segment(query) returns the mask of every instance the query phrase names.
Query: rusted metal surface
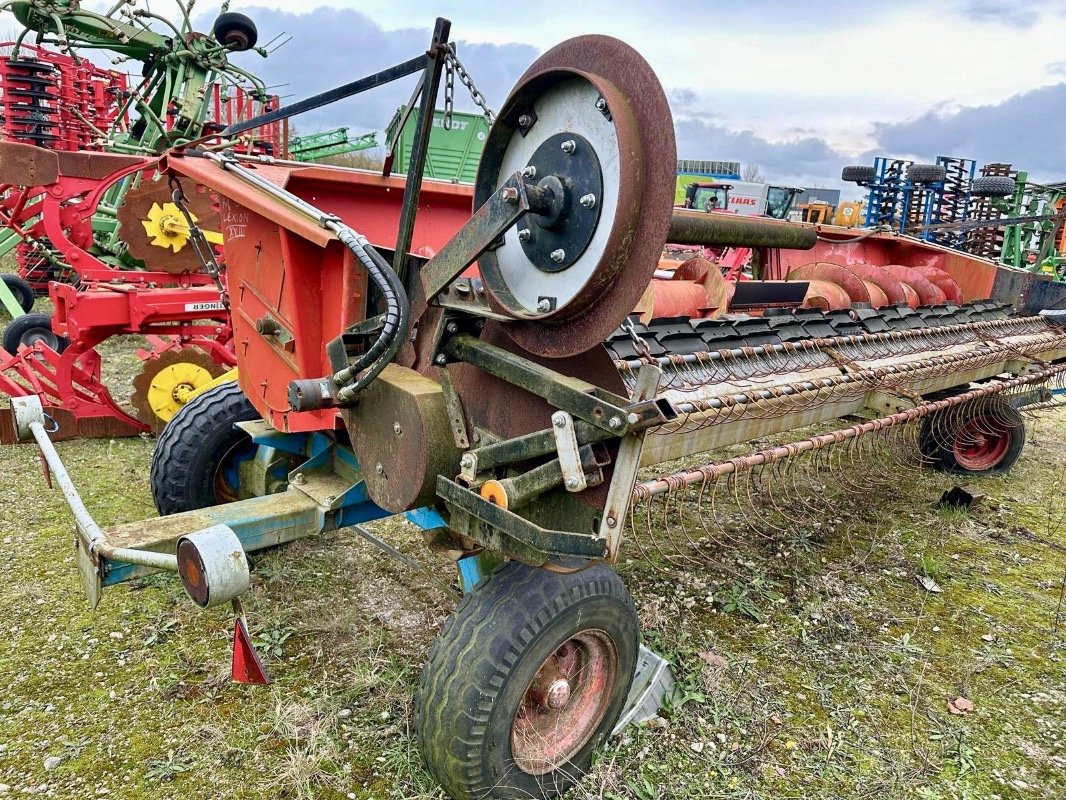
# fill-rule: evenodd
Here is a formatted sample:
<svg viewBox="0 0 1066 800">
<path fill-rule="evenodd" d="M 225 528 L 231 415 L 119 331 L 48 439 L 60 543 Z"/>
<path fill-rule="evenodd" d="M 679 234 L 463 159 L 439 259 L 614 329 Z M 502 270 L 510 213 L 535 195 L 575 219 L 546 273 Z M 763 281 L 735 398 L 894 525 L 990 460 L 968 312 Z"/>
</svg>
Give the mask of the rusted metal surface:
<svg viewBox="0 0 1066 800">
<path fill-rule="evenodd" d="M 1059 364 L 1007 380 L 999 381 L 940 400 L 924 402 L 906 410 L 826 434 L 816 435 L 800 441 L 767 449 L 721 462 L 687 470 L 640 484 L 634 489 L 633 500 L 637 502 L 687 486 L 702 484 L 730 474 L 746 471 L 815 450 L 912 422 L 940 411 L 961 406 L 967 403 L 1019 387 L 1042 383 L 1066 374 L 1066 365 Z"/>
<path fill-rule="evenodd" d="M 394 513 L 434 503 L 437 475 L 455 476 L 459 471 L 460 450 L 455 446 L 443 390 L 440 384 L 404 367 L 389 365 L 364 393 L 358 405 L 343 412 L 345 424 L 352 438 L 353 448 L 361 466 L 369 495 L 380 506 Z"/>
<path fill-rule="evenodd" d="M 808 279 L 808 288 L 802 304 L 806 307 L 820 309 L 824 311 L 846 309 L 851 307 L 852 300 L 847 291 L 842 287 L 832 281 L 816 279 Z"/>
<path fill-rule="evenodd" d="M 723 213 L 705 213 L 674 208 L 671 219 L 668 240 L 671 244 L 686 245 L 787 248 L 797 250 L 809 250 L 814 247 L 817 241 L 815 230 L 812 226 L 784 223 L 773 220 L 751 219 Z"/>
<path fill-rule="evenodd" d="M 478 431 L 489 431 L 501 439 L 511 439 L 551 429 L 551 414 L 557 409 L 541 398 L 529 392 L 518 390 L 510 384 L 469 365 L 456 363 L 448 366 L 448 370 L 463 402 L 468 430 L 472 431 L 473 443 L 478 446 L 482 440 Z M 488 322 L 482 333 L 481 339 L 545 365 L 556 371 L 576 377 L 616 394 L 627 395 L 626 387 L 606 350 L 599 346 L 579 356 L 561 359 L 549 359 L 525 354 L 502 329 L 500 323 Z M 604 483 L 572 497 L 575 502 L 593 510 L 602 508 L 606 500 L 607 486 L 610 482 L 612 466 L 604 467 Z M 617 445 L 608 448 L 612 458 Z"/>
<path fill-rule="evenodd" d="M 945 294 L 936 284 L 929 280 L 916 270 L 904 265 L 891 264 L 880 266 L 882 270 L 914 290 L 918 297 L 921 305 L 935 305 L 944 303 L 947 299 Z"/>
<path fill-rule="evenodd" d="M 545 319 L 508 325 L 508 333 L 525 351 L 553 357 L 571 357 L 598 345 L 633 310 L 652 277 L 668 234 L 675 183 L 676 157 L 671 113 L 662 87 L 644 59 L 624 43 L 606 36 L 583 36 L 569 40 L 545 53 L 520 77 L 516 89 L 506 101 L 488 138 L 478 177 L 478 197 L 485 198 L 495 190 L 495 180 L 508 139 L 517 134 L 519 118 L 545 88 L 573 74 L 592 82 L 601 93 L 613 118 L 619 141 L 620 185 L 605 190 L 619 193 L 615 219 L 600 219 L 599 224 L 612 226 L 595 274 L 564 314 Z"/>
<path fill-rule="evenodd" d="M 56 152 L 32 145 L 8 141 L 0 142 L 0 183 L 17 186 L 38 187 L 48 186 L 57 182 L 60 174 L 58 157 Z"/>
<path fill-rule="evenodd" d="M 118 438 L 136 436 L 143 432 L 142 427 L 127 423 L 123 420 L 112 416 L 100 416 L 80 417 L 74 412 L 63 408 L 49 407 L 46 413 L 55 420 L 58 429 L 49 435 L 53 441 L 62 441 L 78 438 Z M 14 444 L 19 442 L 14 433 L 12 414 L 10 408 L 0 408 L 0 444 Z"/>
<path fill-rule="evenodd" d="M 1002 274 L 1011 273 L 1021 274 L 989 260 L 914 238 L 893 233 L 857 230 L 828 225 L 807 226 L 796 223 L 765 221 L 777 225 L 796 225 L 812 229 L 820 239 L 808 252 L 785 249 L 780 250 L 768 263 L 763 277 L 770 279 L 782 279 L 793 269 L 815 261 L 829 262 L 841 265 L 866 264 L 877 266 L 896 264 L 911 266 L 933 266 L 949 274 L 959 284 L 963 302 L 991 298 L 1008 302 L 1016 302 L 1021 292 L 994 292 L 994 286 Z"/>
<path fill-rule="evenodd" d="M 865 282 L 873 283 L 884 293 L 886 302 L 891 304 L 907 302 L 907 294 L 901 281 L 882 269 L 869 264 L 853 264 L 846 267 Z"/>
<path fill-rule="evenodd" d="M 142 221 L 147 219 L 153 205 L 164 206 L 172 201 L 172 193 L 167 181 L 146 178 L 137 186 L 125 192 L 118 209 L 117 218 L 121 228 L 122 237 L 130 255 L 145 262 L 155 269 L 171 273 L 198 272 L 203 270 L 203 265 L 192 244 L 187 244 L 176 252 L 171 247 L 162 247 L 152 244 L 153 236 L 147 233 Z M 205 187 L 184 181 L 183 188 L 186 197 L 184 203 L 202 230 L 217 232 L 221 229 L 221 221 L 214 200 Z"/>
</svg>

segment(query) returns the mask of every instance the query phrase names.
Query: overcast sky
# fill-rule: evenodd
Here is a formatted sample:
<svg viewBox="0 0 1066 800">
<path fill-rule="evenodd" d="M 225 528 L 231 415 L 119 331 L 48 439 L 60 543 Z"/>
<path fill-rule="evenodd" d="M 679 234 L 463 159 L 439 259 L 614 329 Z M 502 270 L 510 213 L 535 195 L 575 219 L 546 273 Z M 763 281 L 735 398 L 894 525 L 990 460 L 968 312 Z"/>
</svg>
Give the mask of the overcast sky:
<svg viewBox="0 0 1066 800">
<path fill-rule="evenodd" d="M 942 0 L 935 2 L 846 0 L 731 2 L 539 0 L 535 3 L 440 0 L 259 0 L 254 3 L 234 0 L 230 9 L 251 15 L 259 25 L 261 44 L 284 32 L 294 38 L 266 60 L 244 56 L 239 59 L 294 99 L 318 92 L 413 56 L 426 47 L 435 16 L 448 16 L 460 56 L 493 107 L 500 105 L 517 76 L 540 52 L 565 38 L 588 32 L 620 37 L 641 52 L 657 72 L 670 97 L 680 157 L 735 160 L 758 164 L 765 179 L 798 185 L 837 185 L 841 165 L 870 162 L 874 153 L 929 160 L 940 154 L 1010 162 L 1041 180 L 1066 179 L 1066 138 L 1059 132 L 1066 115 L 1066 0 Z M 356 133 L 383 129 L 397 106 L 411 93 L 409 80 L 297 120 L 301 132 L 347 125 Z M 197 10 L 201 28 L 209 29 L 213 8 L 202 0 Z M 152 10 L 164 10 L 166 0 L 153 0 Z"/>
</svg>

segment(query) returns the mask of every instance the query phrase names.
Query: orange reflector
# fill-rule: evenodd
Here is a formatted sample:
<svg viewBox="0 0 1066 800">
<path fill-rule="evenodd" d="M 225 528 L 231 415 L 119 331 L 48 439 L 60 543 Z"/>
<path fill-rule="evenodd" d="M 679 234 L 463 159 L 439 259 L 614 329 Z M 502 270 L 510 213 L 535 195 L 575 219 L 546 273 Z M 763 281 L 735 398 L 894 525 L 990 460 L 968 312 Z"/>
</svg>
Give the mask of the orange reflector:
<svg viewBox="0 0 1066 800">
<path fill-rule="evenodd" d="M 231 675 L 232 680 L 240 683 L 265 685 L 271 682 L 252 644 L 251 639 L 243 619 L 238 617 L 235 624 L 232 660 Z"/>
</svg>

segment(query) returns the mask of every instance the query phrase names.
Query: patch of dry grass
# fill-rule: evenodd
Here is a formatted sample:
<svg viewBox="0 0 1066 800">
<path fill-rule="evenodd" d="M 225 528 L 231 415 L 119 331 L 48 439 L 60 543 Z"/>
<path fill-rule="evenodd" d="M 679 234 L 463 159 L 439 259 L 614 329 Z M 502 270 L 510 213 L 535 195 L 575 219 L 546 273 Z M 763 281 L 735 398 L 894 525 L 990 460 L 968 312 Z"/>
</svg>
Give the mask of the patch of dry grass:
<svg viewBox="0 0 1066 800">
<path fill-rule="evenodd" d="M 1061 492 L 1066 466 L 1066 411 L 1035 425 L 1027 452 L 1010 478 L 972 481 L 989 498 L 971 513 L 939 512 L 933 503 L 952 481 L 935 473 L 910 473 L 906 484 L 833 505 L 815 529 L 784 525 L 763 508 L 764 526 L 734 519 L 725 542 L 705 548 L 706 565 L 649 568 L 632 548 L 621 570 L 635 595 L 648 643 L 675 660 L 682 693 L 654 724 L 630 729 L 601 753 L 595 771 L 573 795 L 579 798 L 982 798 L 1060 798 L 1066 793 L 1066 613 L 1060 602 L 1066 577 L 1066 509 Z M 351 532 L 322 535 L 258 557 L 253 590 L 247 604 L 253 633 L 273 650 L 266 663 L 276 682 L 265 688 L 230 685 L 225 679 L 230 621 L 225 611 L 196 612 L 171 579 L 151 578 L 109 591 L 95 614 L 82 603 L 72 559 L 70 520 L 58 494 L 45 489 L 32 448 L 0 447 L 0 554 L 9 576 L 0 588 L 4 633 L 0 646 L 0 792 L 58 797 L 189 798 L 205 797 L 430 798 L 441 794 L 420 763 L 411 732 L 411 695 L 432 638 L 453 606 L 434 582 L 385 559 Z M 152 442 L 133 440 L 61 443 L 60 449 L 90 508 L 104 525 L 151 515 L 147 470 Z M 445 583 L 453 577 L 446 563 L 424 553 L 418 533 L 394 519 L 376 525 L 378 534 L 428 563 Z M 950 715 L 947 702 L 962 695 L 975 703 L 969 715 Z M 944 592 L 931 594 L 917 583 L 918 574 L 933 576 Z"/>
</svg>

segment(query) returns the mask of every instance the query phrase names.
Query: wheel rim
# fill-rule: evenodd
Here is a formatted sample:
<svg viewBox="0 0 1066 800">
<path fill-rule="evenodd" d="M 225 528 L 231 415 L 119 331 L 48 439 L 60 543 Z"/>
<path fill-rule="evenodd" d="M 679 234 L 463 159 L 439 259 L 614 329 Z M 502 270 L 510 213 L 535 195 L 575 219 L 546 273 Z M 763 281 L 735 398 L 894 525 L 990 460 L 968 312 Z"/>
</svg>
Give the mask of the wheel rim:
<svg viewBox="0 0 1066 800">
<path fill-rule="evenodd" d="M 618 677 L 618 654 L 614 642 L 604 631 L 590 629 L 578 633 L 563 643 L 543 662 L 521 698 L 512 723 L 511 740 L 512 758 L 519 769 L 531 775 L 542 775 L 565 765 L 588 743 L 603 721 Z"/>
<path fill-rule="evenodd" d="M 39 342 L 42 342 L 52 350 L 58 350 L 59 339 L 50 329 L 42 328 L 33 328 L 26 331 L 20 339 L 20 344 L 30 348 Z"/>
<path fill-rule="evenodd" d="M 256 444 L 249 438 L 243 439 L 232 445 L 222 457 L 216 470 L 214 481 L 214 493 L 218 504 L 234 502 L 239 499 L 240 475 L 240 464 L 254 457 L 258 448 Z"/>
<path fill-rule="evenodd" d="M 980 471 L 994 468 L 1000 463 L 1009 450 L 1013 441 L 1013 431 L 1004 420 L 994 416 L 980 416 L 966 421 L 957 431 L 953 445 L 953 454 L 957 463 L 965 469 L 972 471 Z"/>
</svg>

